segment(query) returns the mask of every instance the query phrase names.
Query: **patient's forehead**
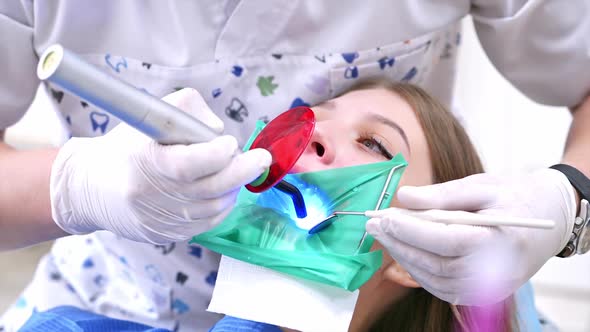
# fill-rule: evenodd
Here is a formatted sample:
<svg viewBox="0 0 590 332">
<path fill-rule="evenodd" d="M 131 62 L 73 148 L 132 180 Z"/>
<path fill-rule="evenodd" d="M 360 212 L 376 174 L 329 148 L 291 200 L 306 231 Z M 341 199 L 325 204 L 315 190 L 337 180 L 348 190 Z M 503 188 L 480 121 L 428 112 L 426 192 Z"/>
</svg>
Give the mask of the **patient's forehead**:
<svg viewBox="0 0 590 332">
<path fill-rule="evenodd" d="M 376 87 L 351 91 L 332 99 L 323 102 L 311 108 L 316 112 L 316 118 L 320 120 L 327 118 L 337 117 L 342 120 L 359 117 L 367 113 L 375 113 L 391 119 L 413 131 L 421 129 L 411 106 L 401 97 L 396 93 L 383 87 Z"/>
</svg>

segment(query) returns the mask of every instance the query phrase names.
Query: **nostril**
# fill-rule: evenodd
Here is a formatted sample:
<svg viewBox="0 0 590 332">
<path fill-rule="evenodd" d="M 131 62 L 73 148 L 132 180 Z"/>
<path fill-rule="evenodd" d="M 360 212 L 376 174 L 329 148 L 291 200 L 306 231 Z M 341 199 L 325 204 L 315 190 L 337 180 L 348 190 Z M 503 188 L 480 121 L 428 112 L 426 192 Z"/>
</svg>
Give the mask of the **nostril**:
<svg viewBox="0 0 590 332">
<path fill-rule="evenodd" d="M 316 151 L 317 155 L 321 157 L 323 156 L 325 152 L 325 149 L 320 143 L 314 142 L 313 141 L 312 146 Z"/>
</svg>

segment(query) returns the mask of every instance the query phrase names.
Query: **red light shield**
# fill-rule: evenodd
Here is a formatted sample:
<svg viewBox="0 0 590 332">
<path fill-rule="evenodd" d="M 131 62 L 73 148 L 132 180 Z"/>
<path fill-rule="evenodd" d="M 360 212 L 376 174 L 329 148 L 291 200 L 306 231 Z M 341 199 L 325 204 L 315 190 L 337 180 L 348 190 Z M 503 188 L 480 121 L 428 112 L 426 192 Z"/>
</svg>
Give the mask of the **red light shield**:
<svg viewBox="0 0 590 332">
<path fill-rule="evenodd" d="M 256 186 L 249 184 L 245 187 L 250 191 L 256 193 L 262 192 L 274 186 L 290 171 L 306 148 L 312 136 L 315 126 L 315 117 L 313 111 L 307 107 L 300 106 L 291 109 L 283 113 L 268 123 L 255 139 L 251 145 L 250 149 L 263 148 L 270 152 L 273 158 L 267 177 L 262 183 Z"/>
</svg>

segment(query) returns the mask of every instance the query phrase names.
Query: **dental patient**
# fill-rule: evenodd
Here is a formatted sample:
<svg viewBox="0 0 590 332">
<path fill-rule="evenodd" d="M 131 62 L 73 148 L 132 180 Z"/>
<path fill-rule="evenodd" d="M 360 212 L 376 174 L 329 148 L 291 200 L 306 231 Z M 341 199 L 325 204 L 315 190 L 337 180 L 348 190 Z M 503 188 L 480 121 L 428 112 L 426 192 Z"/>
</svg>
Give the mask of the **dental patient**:
<svg viewBox="0 0 590 332">
<path fill-rule="evenodd" d="M 450 112 L 420 88 L 402 83 L 373 82 L 363 84 L 336 98 L 312 107 L 316 118 L 316 126 L 309 145 L 292 170 L 293 173 L 312 172 L 389 160 L 398 154 L 402 154 L 408 164 L 398 186 L 409 185 L 418 186 L 444 182 L 483 172 L 483 168 L 476 152 L 464 130 Z M 483 309 L 452 305 L 435 297 L 422 288 L 403 268 L 403 262 L 395 261 L 383 250 L 382 267 L 360 289 L 360 293 L 348 331 L 511 331 L 516 329 L 515 310 L 511 297 L 495 306 L 492 313 Z M 241 326 L 241 331 L 268 331 L 257 326 L 250 330 L 245 327 L 253 322 L 236 320 L 232 317 L 226 317 L 210 331 L 227 331 L 228 326 Z M 370 250 L 382 250 L 381 246 L 376 240 Z M 400 206 L 395 197 L 391 205 Z"/>
<path fill-rule="evenodd" d="M 306 173 L 376 163 L 389 160 L 401 154 L 408 164 L 398 185 L 421 186 L 458 179 L 484 171 L 476 152 L 464 130 L 450 112 L 420 88 L 403 83 L 371 82 L 360 85 L 338 97 L 322 103 L 312 108 L 316 118 L 316 126 L 310 142 L 291 172 L 296 173 Z M 435 297 L 422 288 L 403 268 L 404 262 L 393 260 L 376 240 L 371 247 L 372 251 L 382 250 L 382 265 L 359 290 L 359 295 L 348 331 L 510 331 L 517 330 L 516 311 L 512 297 L 494 306 L 493 311 L 449 304 Z M 231 331 L 255 332 L 290 331 L 276 326 L 248 321 L 227 316 L 211 328 L 212 332 Z M 402 207 L 394 198 L 391 205 Z"/>
</svg>

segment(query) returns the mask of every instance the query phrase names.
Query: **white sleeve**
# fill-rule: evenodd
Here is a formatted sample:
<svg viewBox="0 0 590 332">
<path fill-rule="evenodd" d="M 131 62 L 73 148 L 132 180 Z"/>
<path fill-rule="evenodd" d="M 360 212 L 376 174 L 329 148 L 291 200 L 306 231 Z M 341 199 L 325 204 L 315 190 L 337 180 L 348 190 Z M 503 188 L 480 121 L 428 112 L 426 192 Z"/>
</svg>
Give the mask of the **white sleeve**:
<svg viewBox="0 0 590 332">
<path fill-rule="evenodd" d="M 36 67 L 38 59 L 33 47 L 32 5 L 33 1 L 29 0 L 1 0 L 0 5 L 0 131 L 18 121 L 27 110 L 34 97 L 39 82 L 36 76 Z"/>
<path fill-rule="evenodd" d="M 537 102 L 550 105 L 571 107 L 577 105 L 590 91 L 590 0 L 472 0 L 471 12 L 477 33 L 482 45 L 493 64 L 507 79 L 526 95 Z"/>
</svg>

